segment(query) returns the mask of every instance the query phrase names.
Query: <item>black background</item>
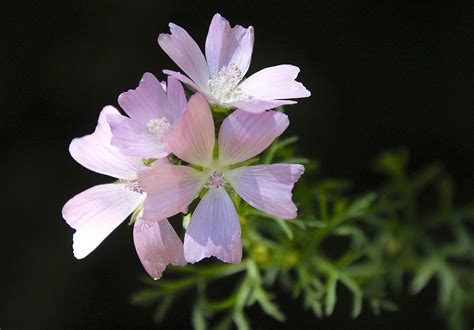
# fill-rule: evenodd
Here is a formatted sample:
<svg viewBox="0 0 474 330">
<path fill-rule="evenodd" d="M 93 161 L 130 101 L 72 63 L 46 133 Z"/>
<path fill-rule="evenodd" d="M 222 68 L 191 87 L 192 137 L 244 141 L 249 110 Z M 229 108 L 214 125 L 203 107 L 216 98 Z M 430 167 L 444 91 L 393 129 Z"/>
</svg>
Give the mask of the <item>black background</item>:
<svg viewBox="0 0 474 330">
<path fill-rule="evenodd" d="M 140 285 L 137 279 L 144 274 L 133 247 L 131 231 L 126 225 L 120 226 L 100 247 L 84 260 L 74 260 L 71 246 L 73 232 L 61 218 L 61 206 L 76 193 L 109 179 L 86 170 L 74 162 L 67 150 L 70 139 L 93 132 L 99 111 L 107 104 L 116 105 L 117 94 L 136 86 L 143 72 L 150 71 L 163 80 L 162 69 L 176 67 L 155 42 L 158 34 L 169 31 L 167 25 L 171 21 L 185 27 L 202 47 L 213 14 L 218 12 L 235 24 L 255 26 L 256 40 L 250 74 L 271 65 L 289 63 L 301 67 L 299 79 L 313 94 L 287 110 L 292 123 L 286 135 L 299 134 L 301 155 L 321 160 L 321 175 L 350 178 L 355 184 L 355 191 L 378 186 L 382 180 L 369 169 L 369 160 L 383 149 L 405 146 L 411 151 L 413 169 L 433 160 L 442 161 L 457 183 L 458 202 L 472 201 L 473 167 L 473 19 L 472 3 L 422 1 L 188 1 L 27 1 L 1 6 L 1 54 L 0 125 L 2 189 L 0 324 L 1 329 L 17 328 L 152 327 L 151 310 L 130 306 L 129 294 Z M 289 316 L 288 328 L 401 328 L 437 328 L 442 326 L 432 309 L 434 285 L 417 297 L 401 296 L 401 311 L 374 318 L 366 309 L 359 319 L 352 321 L 349 316 L 350 301 L 342 289 L 334 318 L 318 321 L 285 296 L 280 301 Z M 189 306 L 184 303 L 174 307 L 162 328 L 188 328 Z M 250 311 L 255 328 L 279 328 L 284 326 L 266 318 L 258 308 Z"/>
</svg>

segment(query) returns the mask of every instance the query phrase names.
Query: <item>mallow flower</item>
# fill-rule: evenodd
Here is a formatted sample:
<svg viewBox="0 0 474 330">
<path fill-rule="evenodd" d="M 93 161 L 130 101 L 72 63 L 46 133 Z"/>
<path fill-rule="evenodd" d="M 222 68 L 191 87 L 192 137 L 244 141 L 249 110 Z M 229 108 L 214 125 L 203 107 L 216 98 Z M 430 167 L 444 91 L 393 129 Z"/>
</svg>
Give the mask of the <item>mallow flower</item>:
<svg viewBox="0 0 474 330">
<path fill-rule="evenodd" d="M 168 77 L 168 84 L 160 83 L 156 77 L 150 73 L 145 73 L 136 89 L 127 91 L 119 96 L 118 102 L 129 117 L 130 118 L 116 114 L 109 115 L 107 119 L 110 125 L 113 135 L 111 143 L 120 149 L 122 153 L 131 156 L 136 156 L 144 158 L 161 158 L 165 157 L 169 154 L 164 139 L 168 131 L 172 130 L 172 126 L 181 115 L 185 109 L 187 103 L 183 87 L 177 79 L 172 77 Z"/>
<path fill-rule="evenodd" d="M 280 164 L 245 166 L 239 164 L 259 154 L 271 144 L 289 125 L 288 117 L 281 112 L 269 111 L 258 114 L 251 114 L 238 109 L 225 118 L 220 128 L 216 151 L 219 155 L 214 158 L 215 142 L 215 129 L 211 111 L 205 98 L 199 93 L 191 97 L 186 111 L 177 123 L 175 128 L 168 137 L 167 141 L 172 153 L 192 166 L 165 165 L 139 171 L 139 186 L 148 194 L 144 206 L 144 218 L 152 220 L 163 219 L 181 212 L 195 199 L 203 188 L 207 190 L 193 213 L 184 238 L 184 255 L 187 262 L 194 263 L 206 257 L 214 256 L 225 262 L 239 263 L 242 256 L 241 230 L 236 209 L 227 191 L 230 187 L 247 202 L 254 207 L 271 215 L 284 219 L 296 218 L 297 209 L 292 200 L 292 188 L 304 170 L 303 165 L 291 164 Z"/>
<path fill-rule="evenodd" d="M 248 70 L 250 65 L 254 41 L 254 30 L 252 26 L 245 28 L 239 25 L 231 27 L 228 21 L 219 14 L 215 14 L 210 25 L 205 45 L 205 57 L 197 44 L 184 29 L 172 23 L 169 24 L 171 34 L 160 34 L 157 41 L 161 47 L 176 64 L 183 70 L 186 75 L 165 69 L 164 73 L 175 77 L 205 95 L 209 103 L 230 108 L 235 107 L 248 112 L 257 113 L 282 105 L 295 104 L 296 102 L 290 99 L 306 97 L 310 96 L 310 92 L 300 83 L 295 80 L 299 72 L 299 68 L 292 65 L 281 65 L 269 67 L 257 72 L 246 79 L 244 77 Z"/>
<path fill-rule="evenodd" d="M 108 106 L 101 111 L 96 129 L 93 134 L 74 139 L 71 143 L 69 149 L 71 155 L 80 164 L 92 171 L 119 179 L 117 182 L 99 185 L 93 187 L 75 196 L 64 205 L 62 212 L 63 217 L 70 226 L 76 231 L 73 237 L 73 252 L 75 257 L 79 259 L 86 257 L 116 228 L 133 212 L 139 208 L 146 199 L 146 195 L 140 187 L 137 181 L 137 172 L 145 167 L 141 158 L 127 156 L 121 153 L 117 147 L 111 145 L 112 134 L 106 116 L 121 116 L 116 108 Z M 182 242 L 166 218 L 158 221 L 144 221 L 141 211 L 134 224 L 134 242 L 137 253 L 146 271 L 155 279 L 159 278 L 169 262 L 178 266 L 185 264 Z"/>
</svg>

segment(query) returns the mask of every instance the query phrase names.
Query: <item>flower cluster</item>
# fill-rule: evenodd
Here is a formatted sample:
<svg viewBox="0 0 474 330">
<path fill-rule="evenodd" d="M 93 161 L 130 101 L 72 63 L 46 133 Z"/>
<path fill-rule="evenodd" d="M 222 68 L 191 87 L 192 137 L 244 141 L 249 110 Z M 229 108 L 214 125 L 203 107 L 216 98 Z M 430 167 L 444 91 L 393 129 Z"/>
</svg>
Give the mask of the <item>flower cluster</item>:
<svg viewBox="0 0 474 330">
<path fill-rule="evenodd" d="M 265 150 L 289 125 L 288 116 L 272 109 L 282 105 L 295 104 L 294 98 L 308 97 L 311 93 L 295 79 L 300 69 L 291 65 L 282 65 L 266 68 L 244 79 L 250 64 L 254 39 L 254 27 L 231 26 L 227 20 L 217 14 L 212 19 L 206 41 L 204 56 L 199 47 L 183 28 L 170 23 L 171 34 L 160 34 L 158 44 L 187 75 L 164 69 L 168 82 L 161 82 L 151 73 L 144 74 L 137 88 L 121 94 L 117 102 L 128 116 L 124 116 L 112 106 L 107 106 L 101 111 L 95 133 L 72 140 L 69 150 L 75 160 L 90 170 L 116 178 L 116 182 L 93 187 L 68 200 L 63 209 L 63 218 L 75 230 L 73 246 L 75 258 L 83 258 L 90 253 L 131 214 L 134 221 L 133 237 L 137 253 L 145 269 L 152 278 L 159 279 L 168 264 L 182 265 L 213 256 L 227 263 L 239 263 L 242 257 L 241 228 L 232 197 L 237 195 L 258 210 L 282 219 L 295 219 L 297 210 L 292 200 L 292 188 L 305 169 L 301 164 L 285 164 L 255 165 L 255 157 Z M 183 243 L 167 219 L 180 213 L 191 214 Z M 187 99 L 182 83 L 192 89 L 194 94 Z M 222 122 L 214 119 L 223 113 L 227 115 Z M 193 211 L 191 203 L 198 198 L 199 202 Z"/>
</svg>

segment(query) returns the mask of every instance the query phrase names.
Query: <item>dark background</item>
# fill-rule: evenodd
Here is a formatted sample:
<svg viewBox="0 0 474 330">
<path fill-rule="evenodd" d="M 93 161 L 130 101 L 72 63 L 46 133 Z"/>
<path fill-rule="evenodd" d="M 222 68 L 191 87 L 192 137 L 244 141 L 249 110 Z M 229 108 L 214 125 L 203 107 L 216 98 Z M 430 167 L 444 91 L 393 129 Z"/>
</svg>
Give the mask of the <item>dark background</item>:
<svg viewBox="0 0 474 330">
<path fill-rule="evenodd" d="M 212 15 L 218 12 L 235 24 L 255 26 L 256 40 L 250 74 L 271 65 L 290 63 L 302 68 L 299 78 L 312 93 L 312 97 L 288 108 L 292 124 L 287 135 L 298 133 L 301 155 L 321 160 L 321 175 L 350 178 L 356 191 L 372 188 L 382 183 L 381 178 L 370 170 L 370 161 L 380 150 L 405 146 L 411 151 L 413 169 L 433 160 L 441 160 L 457 182 L 458 202 L 471 201 L 474 178 L 473 140 L 473 3 L 421 1 L 188 1 L 57 1 L 12 2 L 1 10 L 1 113 L 0 120 L 2 191 L 0 325 L 2 329 L 17 328 L 152 327 L 151 310 L 130 306 L 129 296 L 139 285 L 138 279 L 144 273 L 134 250 L 130 228 L 123 224 L 91 255 L 80 261 L 74 259 L 71 246 L 73 232 L 61 218 L 61 206 L 76 193 L 110 179 L 89 171 L 74 162 L 67 150 L 70 139 L 93 132 L 99 111 L 107 104 L 116 105 L 117 94 L 136 86 L 143 72 L 151 71 L 163 80 L 162 68 L 177 69 L 156 43 L 157 34 L 169 31 L 167 25 L 171 21 L 186 28 L 202 47 Z M 402 296 L 401 311 L 374 318 L 365 308 L 362 316 L 353 322 L 349 316 L 350 301 L 339 300 L 334 317 L 320 321 L 300 309 L 302 305 L 284 297 L 280 300 L 289 317 L 287 328 L 443 327 L 432 310 L 433 291 L 431 286 L 418 297 Z M 188 327 L 189 306 L 185 304 L 174 306 L 162 328 Z M 280 324 L 270 321 L 258 308 L 250 311 L 255 328 L 280 328 Z"/>
</svg>

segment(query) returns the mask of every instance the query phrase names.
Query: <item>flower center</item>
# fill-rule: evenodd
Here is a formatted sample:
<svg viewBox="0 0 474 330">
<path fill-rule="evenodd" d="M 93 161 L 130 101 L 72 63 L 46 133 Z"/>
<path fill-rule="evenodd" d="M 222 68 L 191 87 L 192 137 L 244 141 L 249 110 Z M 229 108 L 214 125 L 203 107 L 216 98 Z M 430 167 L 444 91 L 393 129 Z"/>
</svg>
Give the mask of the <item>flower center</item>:
<svg viewBox="0 0 474 330">
<path fill-rule="evenodd" d="M 220 188 L 220 187 L 224 186 L 225 182 L 223 178 L 223 173 L 218 171 L 214 171 L 209 174 L 209 176 L 207 186 L 210 187 Z"/>
<path fill-rule="evenodd" d="M 235 63 L 233 63 L 228 66 L 222 66 L 220 70 L 216 73 L 214 73 L 208 81 L 208 86 L 210 91 L 213 96 L 217 98 L 220 102 L 224 103 L 234 101 L 238 101 L 245 100 L 247 97 L 241 90 L 237 85 L 242 80 L 243 76 L 242 72 Z"/>
<path fill-rule="evenodd" d="M 144 193 L 144 192 L 138 182 L 139 181 L 136 181 L 120 179 L 119 182 L 120 183 L 125 185 L 128 190 L 142 194 Z"/>
<path fill-rule="evenodd" d="M 164 117 L 152 119 L 147 123 L 147 127 L 148 131 L 152 134 L 161 142 L 162 142 L 164 138 L 164 134 L 169 127 L 170 127 L 170 123 L 168 121 L 165 117 Z"/>
</svg>

